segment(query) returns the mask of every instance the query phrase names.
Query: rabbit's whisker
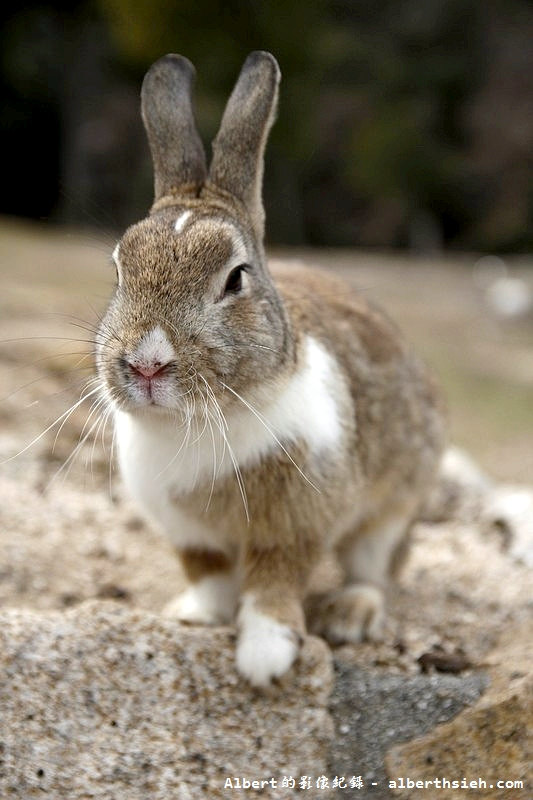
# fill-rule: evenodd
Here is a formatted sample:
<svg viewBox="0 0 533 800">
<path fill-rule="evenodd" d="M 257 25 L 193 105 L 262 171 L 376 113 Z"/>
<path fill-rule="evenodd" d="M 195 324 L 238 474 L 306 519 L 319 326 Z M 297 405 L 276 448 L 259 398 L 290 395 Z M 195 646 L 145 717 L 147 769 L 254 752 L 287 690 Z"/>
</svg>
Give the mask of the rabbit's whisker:
<svg viewBox="0 0 533 800">
<path fill-rule="evenodd" d="M 235 347 L 244 348 L 254 348 L 267 350 L 274 353 L 278 354 L 280 352 L 275 349 L 268 346 L 259 344 L 252 342 L 231 342 L 233 343 L 221 344 L 217 345 L 217 349 L 222 348 L 227 348 L 231 349 Z"/>
<path fill-rule="evenodd" d="M 64 412 L 53 422 L 27 445 L 14 455 L 2 461 L 2 464 L 8 463 L 23 454 L 39 441 L 51 430 L 59 423 L 66 419 L 81 405 L 88 399 L 101 390 L 100 383 L 95 388 L 85 394 L 68 409 Z M 89 381 L 87 385 L 88 387 L 94 381 Z"/>
<path fill-rule="evenodd" d="M 85 422 L 79 435 L 77 444 L 47 484 L 46 489 L 48 491 L 58 478 L 62 475 L 65 481 L 78 454 L 87 440 L 96 429 L 95 441 L 98 434 L 99 426 L 102 420 L 102 409 L 108 400 L 104 392 L 101 397 L 97 398 L 92 404 Z M 88 426 L 95 413 L 97 414 L 96 419 Z M 94 441 L 91 456 L 91 465 L 94 453 Z M 57 440 L 58 430 L 52 451 L 52 453 Z M 101 391 L 102 387 L 100 385 L 96 388 Z"/>
<path fill-rule="evenodd" d="M 196 427 L 197 433 L 196 437 L 191 443 L 193 446 L 197 444 L 202 438 L 206 430 L 207 426 L 207 418 L 203 412 L 202 415 L 204 418 L 204 425 L 200 433 L 198 433 L 199 427 L 198 420 L 195 420 Z"/>
<path fill-rule="evenodd" d="M 112 434 L 110 450 L 109 466 L 108 475 L 108 485 L 109 495 L 112 499 L 113 496 L 112 489 L 112 477 L 114 461 L 115 446 L 116 440 L 116 427 L 114 424 L 112 427 Z M 109 419 L 111 416 L 113 409 L 110 403 L 110 408 Z"/>
<path fill-rule="evenodd" d="M 212 403 L 213 411 L 210 410 L 210 414 L 211 418 L 215 423 L 222 437 L 222 451 L 214 480 L 217 478 L 224 460 L 226 452 L 227 440 L 224 434 L 224 429 L 228 431 L 228 424 L 217 400 L 208 382 L 203 378 L 205 382 L 208 395 L 211 399 Z"/>
<path fill-rule="evenodd" d="M 102 397 L 97 397 L 91 404 L 87 418 L 83 428 L 81 432 L 80 436 L 82 436 L 85 430 L 85 428 L 93 414 L 95 409 L 105 401 Z M 54 453 L 58 438 L 63 428 L 67 422 L 70 416 L 70 415 L 63 419 L 56 432 L 51 450 L 52 453 Z"/>
<path fill-rule="evenodd" d="M 192 395 L 193 405 L 192 411 L 187 395 L 192 393 L 192 386 L 188 391 L 180 395 L 185 398 L 185 405 L 186 403 L 185 413 L 181 422 L 177 427 L 184 430 L 184 435 L 181 444 L 176 452 L 165 466 L 157 475 L 156 478 L 158 478 L 166 472 L 176 461 L 182 451 L 188 447 L 192 429 L 192 422 L 195 412 L 195 399 L 194 394 Z M 175 414 L 172 414 L 173 419 L 176 419 Z"/>
<path fill-rule="evenodd" d="M 99 333 L 98 328 L 95 323 L 91 321 L 74 315 L 66 314 L 55 312 L 50 312 L 52 316 L 67 320 L 69 325 L 85 330 L 96 335 Z"/>
<path fill-rule="evenodd" d="M 0 398 L 0 402 L 6 402 L 20 392 L 29 387 L 32 386 L 49 377 L 46 373 L 19 386 L 11 392 Z M 69 391 L 82 383 L 86 383 L 86 378 L 82 377 L 75 384 L 71 384 L 56 392 L 46 395 L 47 398 L 54 397 Z M 82 367 L 78 365 L 68 370 L 64 370 L 63 374 L 69 374 L 76 373 L 93 368 L 91 366 Z M 16 369 L 21 369 L 34 365 L 21 365 Z"/>
<path fill-rule="evenodd" d="M 242 500 L 247 522 L 250 522 L 249 508 L 247 496 L 243 478 L 242 479 L 242 474 L 233 452 L 226 433 L 223 427 L 219 427 L 220 431 L 228 450 L 229 455 L 231 460 Z"/>
<path fill-rule="evenodd" d="M 15 343 L 30 341 L 52 340 L 70 342 L 80 342 L 93 345 L 99 344 L 96 341 L 87 339 L 57 336 L 32 336 L 28 337 L 19 337 L 0 340 L 0 344 Z"/>
<path fill-rule="evenodd" d="M 228 424 L 224 414 L 219 404 L 213 391 L 204 377 L 203 379 L 214 403 L 219 421 L 217 424 L 232 463 L 239 490 L 242 500 L 247 522 L 250 523 L 249 506 L 245 486 L 241 471 L 228 438 Z"/>
<path fill-rule="evenodd" d="M 206 399 L 204 412 L 208 421 L 208 424 L 211 438 L 213 457 L 213 470 L 210 490 L 207 502 L 204 510 L 206 514 L 209 509 L 213 494 L 218 471 L 216 444 L 209 406 L 209 400 L 206 395 Z"/>
<path fill-rule="evenodd" d="M 83 350 L 85 351 L 76 350 L 78 351 L 58 352 L 42 356 L 31 361 L 26 361 L 12 366 L 11 368 L 12 372 L 28 369 L 49 360 L 57 360 L 60 358 L 66 358 L 74 356 L 83 356 L 83 360 L 91 356 L 93 354 L 89 351 Z"/>
<path fill-rule="evenodd" d="M 99 421 L 98 417 L 92 424 L 86 433 L 83 439 L 81 439 L 53 476 L 46 486 L 45 491 L 48 491 L 61 475 L 64 481 L 67 478 L 74 461 L 84 444 L 87 438 L 89 437 Z"/>
<path fill-rule="evenodd" d="M 221 455 L 219 461 L 217 458 L 217 447 L 212 422 L 216 425 L 217 429 L 221 432 L 221 421 L 225 422 L 221 416 L 218 404 L 209 384 L 202 374 L 198 373 L 206 388 L 204 412 L 208 422 L 211 438 L 213 457 L 213 471 L 210 491 L 205 510 L 206 513 L 209 508 L 213 494 L 216 481 L 226 453 L 226 442 L 224 436 L 222 435 L 223 446 Z M 214 410 L 214 415 L 210 407 L 211 400 L 213 402 Z"/>
<path fill-rule="evenodd" d="M 96 432 L 93 438 L 93 444 L 91 450 L 89 462 L 91 466 L 91 475 L 94 481 L 94 457 L 96 445 L 100 435 L 103 452 L 105 452 L 104 434 L 107 421 L 111 412 L 111 408 L 105 408 L 105 397 L 104 399 L 104 409 L 103 413 L 99 412 L 99 424 L 96 430 Z"/>
<path fill-rule="evenodd" d="M 98 335 L 100 331 L 94 327 L 90 325 L 81 323 L 76 321 L 70 320 L 68 324 L 73 327 L 86 331 L 93 334 Z M 109 336 L 109 339 L 114 338 L 114 337 Z"/>
<path fill-rule="evenodd" d="M 101 332 L 103 328 L 111 338 L 117 341 L 124 347 L 125 345 L 123 338 L 119 335 L 115 329 L 110 323 L 110 322 L 104 319 L 103 315 L 96 311 L 96 310 L 90 302 L 88 302 L 89 307 L 98 320 L 99 324 L 99 328 L 95 331 L 96 333 Z"/>
</svg>

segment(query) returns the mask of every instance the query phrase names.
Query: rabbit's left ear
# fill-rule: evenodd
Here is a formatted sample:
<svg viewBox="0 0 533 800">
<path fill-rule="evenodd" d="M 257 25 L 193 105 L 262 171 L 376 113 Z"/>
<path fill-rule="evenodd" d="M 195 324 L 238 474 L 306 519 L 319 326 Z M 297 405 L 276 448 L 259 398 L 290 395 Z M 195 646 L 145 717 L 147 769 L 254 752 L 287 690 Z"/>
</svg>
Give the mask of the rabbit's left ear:
<svg viewBox="0 0 533 800">
<path fill-rule="evenodd" d="M 261 240 L 264 233 L 264 214 L 262 202 L 262 186 L 264 153 L 268 134 L 274 120 L 277 103 L 280 72 L 276 59 L 269 53 L 262 51 L 251 52 L 247 58 L 226 107 L 219 131 L 213 143 L 213 155 L 209 175 L 210 182 L 219 188 L 232 194 L 243 203 L 249 212 L 256 235 Z"/>
<path fill-rule="evenodd" d="M 147 132 L 154 167 L 155 195 L 156 201 L 167 195 L 198 195 L 206 176 L 206 164 L 204 148 L 196 128 L 193 112 L 191 95 L 195 72 L 193 65 L 183 56 L 170 54 L 161 58 L 152 65 L 144 78 L 141 94 L 141 108 L 143 121 Z"/>
</svg>

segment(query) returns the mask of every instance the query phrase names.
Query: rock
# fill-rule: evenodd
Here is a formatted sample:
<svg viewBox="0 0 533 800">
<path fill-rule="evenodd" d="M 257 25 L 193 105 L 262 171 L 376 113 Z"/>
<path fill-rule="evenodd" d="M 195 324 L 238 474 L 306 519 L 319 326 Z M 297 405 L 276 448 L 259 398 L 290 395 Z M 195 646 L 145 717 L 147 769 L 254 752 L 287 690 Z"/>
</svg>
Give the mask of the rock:
<svg viewBox="0 0 533 800">
<path fill-rule="evenodd" d="M 494 487 L 493 491 L 488 494 L 482 509 L 482 519 L 488 526 L 496 528 L 502 536 L 504 548 L 508 550 L 511 557 L 518 562 L 528 567 L 533 567 L 533 491 L 529 488 L 503 485 Z"/>
<path fill-rule="evenodd" d="M 47 796 L 54 799 L 175 800 L 226 797 L 234 794 L 224 787 L 227 779 L 280 780 L 278 787 L 266 786 L 261 797 L 288 798 L 295 796 L 295 790 L 281 788 L 282 777 L 324 773 L 332 726 L 326 705 L 333 681 L 328 649 L 321 640 L 308 637 L 297 665 L 279 684 L 262 693 L 249 687 L 236 673 L 234 662 L 234 635 L 230 629 L 209 629 L 183 626 L 140 610 L 132 611 L 115 603 L 93 601 L 64 612 L 37 613 L 13 608 L 0 614 L 2 681 L 0 687 L 0 752 L 0 796 L 24 799 Z"/>
<path fill-rule="evenodd" d="M 532 722 L 531 693 L 533 682 L 523 681 L 514 688 L 510 690 L 489 705 L 467 710 L 454 721 L 440 727 L 427 736 L 393 749 L 386 759 L 387 768 L 391 779 L 397 780 L 401 776 L 409 776 L 412 781 L 446 778 L 450 781 L 464 781 L 461 797 L 469 796 L 464 790 L 471 781 L 484 780 L 486 785 L 473 791 L 471 796 L 488 797 L 492 800 L 507 798 L 514 800 L 531 798 L 531 787 L 527 788 L 527 767 L 531 752 L 527 748 L 527 720 L 524 714 L 525 704 L 529 693 L 529 726 Z M 457 783 L 455 788 L 448 785 L 433 791 L 443 800 L 455 800 L 458 795 Z M 422 789 L 416 788 L 393 790 L 396 795 L 403 798 L 418 798 Z M 523 780 L 523 788 L 498 787 L 497 781 Z"/>
<path fill-rule="evenodd" d="M 122 501 L 113 503 L 106 489 L 96 491 L 92 486 L 80 487 L 73 480 L 63 483 L 59 481 L 43 493 L 37 489 L 30 476 L 0 474 L 0 607 L 29 608 L 40 611 L 57 610 L 76 605 L 85 600 L 100 599 L 115 599 L 156 613 L 183 589 L 184 579 L 172 546 L 167 538 L 139 523 L 132 507 Z"/>
<path fill-rule="evenodd" d="M 384 757 L 391 744 L 408 740 L 424 731 L 429 731 L 437 724 L 454 716 L 466 705 L 470 705 L 478 699 L 487 682 L 485 674 L 475 673 L 460 676 L 444 675 L 416 675 L 394 674 L 382 669 L 359 669 L 350 664 L 344 663 L 337 658 L 335 662 L 335 686 L 330 705 L 336 732 L 332 752 L 330 771 L 333 775 L 362 775 L 366 793 L 375 800 L 384 800 L 393 796 L 388 789 L 388 779 L 384 767 Z M 362 791 L 342 791 L 342 798 L 356 798 L 362 796 Z"/>
<path fill-rule="evenodd" d="M 531 674 L 533 651 L 531 628 L 524 627 L 517 637 L 515 632 L 489 657 L 488 662 L 492 664 L 492 684 L 475 707 L 465 710 L 452 721 L 437 727 L 431 732 L 408 743 L 393 747 L 386 756 L 387 773 L 392 781 L 408 777 L 414 782 L 438 779 L 474 781 L 485 780 L 486 786 L 473 787 L 471 792 L 449 786 L 432 789 L 440 800 L 456 800 L 459 790 L 462 797 L 485 797 L 491 800 L 525 800 L 531 797 L 531 785 L 527 783 L 531 776 L 531 731 L 533 727 L 533 678 Z M 393 794 L 407 800 L 419 798 L 422 789 L 414 785 L 409 788 L 395 788 Z M 505 786 L 506 781 L 523 781 L 523 786 Z M 497 786 L 501 780 L 504 786 Z"/>
</svg>

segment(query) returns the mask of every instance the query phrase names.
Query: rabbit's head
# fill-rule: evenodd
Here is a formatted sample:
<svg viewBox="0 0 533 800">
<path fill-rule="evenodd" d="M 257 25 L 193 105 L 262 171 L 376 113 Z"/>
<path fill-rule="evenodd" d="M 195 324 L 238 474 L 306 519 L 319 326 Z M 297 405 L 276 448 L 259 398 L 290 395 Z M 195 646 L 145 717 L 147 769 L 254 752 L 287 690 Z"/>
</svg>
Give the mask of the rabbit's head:
<svg viewBox="0 0 533 800">
<path fill-rule="evenodd" d="M 229 100 L 213 148 L 212 163 L 207 171 L 204 149 L 195 126 L 191 98 L 194 69 L 187 59 L 173 54 L 161 58 L 149 70 L 142 86 L 142 114 L 152 154 L 155 177 L 155 199 L 149 216 L 128 229 L 113 252 L 119 282 L 98 334 L 97 364 L 109 398 L 124 409 L 174 409 L 190 415 L 197 402 L 204 402 L 209 392 L 219 396 L 226 382 L 238 391 L 260 381 L 276 380 L 294 356 L 287 318 L 267 268 L 263 249 L 264 215 L 261 195 L 264 151 L 276 107 L 280 71 L 274 58 L 264 51 L 249 54 Z"/>
</svg>

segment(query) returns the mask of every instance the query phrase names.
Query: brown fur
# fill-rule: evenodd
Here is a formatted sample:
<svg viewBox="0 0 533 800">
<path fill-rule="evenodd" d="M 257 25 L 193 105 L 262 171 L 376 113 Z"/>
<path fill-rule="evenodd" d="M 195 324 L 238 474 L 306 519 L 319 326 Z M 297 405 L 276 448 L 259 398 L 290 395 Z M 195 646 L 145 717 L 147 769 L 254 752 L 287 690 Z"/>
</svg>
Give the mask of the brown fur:
<svg viewBox="0 0 533 800">
<path fill-rule="evenodd" d="M 304 632 L 303 603 L 324 558 L 336 558 L 346 585 L 325 596 L 332 638 L 338 638 L 338 624 L 345 616 L 352 626 L 372 627 L 379 616 L 375 589 L 360 592 L 353 584 L 361 579 L 350 566 L 365 536 L 381 537 L 384 523 L 398 517 L 405 530 L 384 564 L 382 583 L 398 561 L 411 522 L 430 487 L 443 444 L 444 428 L 441 401 L 430 378 L 388 317 L 355 292 L 351 286 L 327 273 L 288 265 L 267 266 L 263 250 L 262 167 L 267 135 L 275 115 L 279 70 L 271 55 L 257 52 L 247 59 L 224 114 L 207 179 L 204 153 L 194 127 L 190 97 L 192 67 L 181 57 L 166 57 L 150 69 L 143 88 L 143 111 L 155 168 L 155 199 L 151 216 L 129 229 L 120 242 L 119 285 L 99 332 L 98 369 L 115 403 L 132 414 L 157 419 L 161 409 L 136 408 L 132 403 L 126 359 L 154 324 L 164 328 L 177 356 L 166 368 L 176 387 L 175 425 L 183 423 L 178 390 L 186 389 L 201 420 L 208 386 L 224 414 L 231 415 L 244 408 L 225 383 L 259 409 L 271 404 L 302 365 L 305 343 L 309 335 L 329 353 L 335 364 L 331 387 L 342 422 L 342 438 L 336 449 L 313 453 L 305 439 L 287 443 L 256 463 L 240 468 L 249 506 L 247 519 L 239 486 L 232 475 L 200 482 L 190 491 L 169 490 L 170 502 L 188 518 L 216 533 L 218 547 L 182 546 L 181 557 L 190 582 L 234 570 L 243 596 L 253 596 L 256 609 L 299 635 Z M 246 251 L 248 290 L 220 303 L 236 236 Z M 186 210 L 193 212 L 194 223 L 176 236 L 174 222 Z M 328 621 L 319 630 L 328 635 Z"/>
<path fill-rule="evenodd" d="M 207 576 L 227 572 L 231 570 L 232 566 L 232 562 L 224 553 L 206 548 L 188 548 L 180 549 L 178 548 L 177 552 L 187 578 L 191 582 L 196 582 Z"/>
</svg>

